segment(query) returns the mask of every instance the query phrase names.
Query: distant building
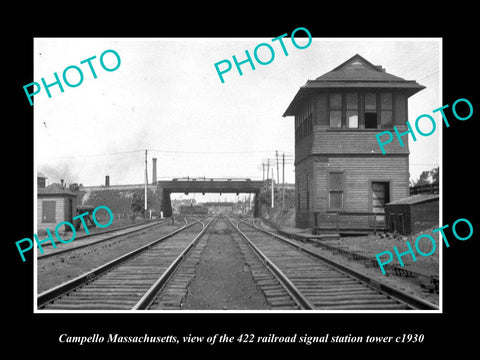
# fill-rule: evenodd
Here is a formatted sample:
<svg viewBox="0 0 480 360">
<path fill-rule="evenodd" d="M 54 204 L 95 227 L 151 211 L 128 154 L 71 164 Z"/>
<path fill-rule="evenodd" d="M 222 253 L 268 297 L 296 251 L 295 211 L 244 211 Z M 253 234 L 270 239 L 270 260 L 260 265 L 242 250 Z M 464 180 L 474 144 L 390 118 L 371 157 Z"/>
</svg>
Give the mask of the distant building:
<svg viewBox="0 0 480 360">
<path fill-rule="evenodd" d="M 207 208 L 202 206 L 203 205 L 195 205 L 191 204 L 193 205 L 181 205 L 179 208 L 179 213 L 182 215 L 204 215 L 208 214 L 208 210 Z"/>
<path fill-rule="evenodd" d="M 58 223 L 65 221 L 72 222 L 76 207 L 76 201 L 77 195 L 60 184 L 55 183 L 45 187 L 39 187 L 37 190 L 37 231 L 48 229 L 54 231 Z M 70 231 L 70 227 L 64 225 L 62 230 Z"/>
<path fill-rule="evenodd" d="M 355 55 L 329 72 L 313 80 L 309 80 L 299 90 L 282 116 L 295 116 L 295 156 L 296 226 L 301 228 L 314 227 L 316 214 L 319 228 L 336 229 L 338 218 L 343 229 L 372 228 L 373 216 L 362 214 L 377 213 L 376 220 L 385 224 L 384 204 L 409 196 L 409 157 L 408 136 L 401 137 L 405 145 L 401 147 L 398 141 L 390 143 L 387 154 L 383 155 L 375 137 L 377 133 L 396 126 L 401 133 L 407 130 L 406 123 L 408 119 L 408 97 L 425 88 L 414 81 L 408 81 L 388 73 L 380 66 L 374 65 L 359 55 Z"/>
<path fill-rule="evenodd" d="M 201 204 L 207 208 L 210 213 L 219 213 L 230 212 L 232 211 L 234 207 L 234 203 L 232 202 L 206 202 Z"/>
</svg>

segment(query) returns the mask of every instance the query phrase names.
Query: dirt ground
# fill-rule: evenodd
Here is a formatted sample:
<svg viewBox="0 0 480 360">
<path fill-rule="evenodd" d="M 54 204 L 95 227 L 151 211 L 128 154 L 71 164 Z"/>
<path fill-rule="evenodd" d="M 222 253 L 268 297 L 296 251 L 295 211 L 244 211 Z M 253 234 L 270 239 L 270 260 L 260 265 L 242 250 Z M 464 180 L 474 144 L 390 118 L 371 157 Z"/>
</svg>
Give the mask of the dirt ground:
<svg viewBox="0 0 480 360">
<path fill-rule="evenodd" d="M 410 254 L 406 254 L 401 257 L 405 268 L 418 273 L 429 276 L 439 276 L 439 233 L 432 233 L 432 230 L 437 228 L 437 226 L 427 230 L 411 236 L 388 237 L 371 234 L 366 236 L 344 237 L 337 241 L 329 241 L 325 243 L 335 246 L 363 255 L 375 258 L 375 255 L 389 250 L 393 255 L 393 261 L 389 264 L 401 266 L 394 251 L 395 246 L 400 254 L 409 250 L 406 241 L 408 241 L 415 253 L 415 262 Z M 429 234 L 435 241 L 435 250 L 432 255 L 424 256 L 418 253 L 415 247 L 415 241 L 421 234 Z M 421 252 L 425 254 L 429 253 L 434 249 L 433 245 L 429 239 L 425 237 L 418 240 L 418 247 Z M 379 259 L 388 259 L 387 254 Z"/>
<path fill-rule="evenodd" d="M 229 235 L 230 231 L 224 222 L 219 220 L 215 225 L 215 229 L 209 236 L 207 245 L 202 254 L 195 277 L 191 283 L 182 308 L 188 310 L 256 310 L 268 309 L 263 293 L 258 289 L 253 279 L 249 268 L 245 263 L 239 248 L 234 241 L 233 237 Z"/>
</svg>

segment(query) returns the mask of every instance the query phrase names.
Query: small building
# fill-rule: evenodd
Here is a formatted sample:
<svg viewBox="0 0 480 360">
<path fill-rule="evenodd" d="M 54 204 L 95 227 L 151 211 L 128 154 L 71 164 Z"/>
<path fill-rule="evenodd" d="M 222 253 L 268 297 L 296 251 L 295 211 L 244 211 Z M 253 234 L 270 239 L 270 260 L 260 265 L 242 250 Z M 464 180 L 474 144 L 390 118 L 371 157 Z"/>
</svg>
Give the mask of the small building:
<svg viewBox="0 0 480 360">
<path fill-rule="evenodd" d="M 381 225 L 385 226 L 384 205 L 409 196 L 409 157 L 408 136 L 402 136 L 403 146 L 397 141 L 389 144 L 387 153 L 383 155 L 376 139 L 377 134 L 386 130 L 393 131 L 394 125 L 401 134 L 408 130 L 406 123 L 408 119 L 408 98 L 425 87 L 412 80 L 406 80 L 386 72 L 382 66 L 374 65 L 364 58 L 357 54 L 315 80 L 308 80 L 298 91 L 283 115 L 295 117 L 295 163 L 296 227 L 334 230 L 364 229 L 369 231 Z"/>
<path fill-rule="evenodd" d="M 415 234 L 439 225 L 439 194 L 418 194 L 395 201 L 389 203 L 385 205 L 385 209 L 387 220 L 387 227 L 389 231 L 395 231 L 403 235 Z"/>
<path fill-rule="evenodd" d="M 65 221 L 72 223 L 73 217 L 75 216 L 77 195 L 60 184 L 55 183 L 42 188 L 40 186 L 37 190 L 37 231 L 41 230 L 50 229 L 53 233 L 58 223 Z M 67 231 L 71 230 L 69 226 L 64 225 L 62 230 Z"/>
<path fill-rule="evenodd" d="M 45 188 L 46 186 L 46 181 L 47 177 L 43 174 L 41 172 L 37 172 L 37 188 Z"/>
</svg>

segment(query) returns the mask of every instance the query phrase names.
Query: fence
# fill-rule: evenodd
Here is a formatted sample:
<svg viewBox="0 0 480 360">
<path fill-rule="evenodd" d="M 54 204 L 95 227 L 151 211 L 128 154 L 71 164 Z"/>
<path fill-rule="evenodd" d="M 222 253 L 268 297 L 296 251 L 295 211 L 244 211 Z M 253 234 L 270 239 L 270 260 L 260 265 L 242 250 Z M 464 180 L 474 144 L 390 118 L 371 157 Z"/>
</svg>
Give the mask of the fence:
<svg viewBox="0 0 480 360">
<path fill-rule="evenodd" d="M 434 194 L 439 194 L 439 183 L 435 183 L 433 184 L 427 184 L 410 187 L 410 195 L 423 194 L 427 193 Z"/>
</svg>

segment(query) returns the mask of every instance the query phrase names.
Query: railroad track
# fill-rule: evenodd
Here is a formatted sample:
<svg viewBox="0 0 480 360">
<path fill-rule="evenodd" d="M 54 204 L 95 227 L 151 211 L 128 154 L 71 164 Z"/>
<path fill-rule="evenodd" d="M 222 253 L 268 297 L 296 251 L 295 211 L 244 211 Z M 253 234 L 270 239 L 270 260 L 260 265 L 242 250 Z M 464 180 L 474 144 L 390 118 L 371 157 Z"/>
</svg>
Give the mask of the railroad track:
<svg viewBox="0 0 480 360">
<path fill-rule="evenodd" d="M 57 244 L 55 249 L 50 241 L 42 244 L 43 254 L 37 251 L 37 259 L 43 259 L 62 254 L 108 241 L 119 238 L 119 237 L 131 235 L 166 223 L 166 221 L 157 221 L 144 224 L 131 225 L 92 234 L 76 237 L 70 244 Z"/>
<path fill-rule="evenodd" d="M 276 228 L 273 224 L 268 223 L 269 226 L 274 228 L 277 234 L 293 240 L 299 241 L 303 243 L 308 242 L 312 243 L 313 246 L 329 252 L 333 254 L 339 254 L 350 260 L 362 263 L 364 266 L 374 268 L 380 268 L 377 259 L 367 254 L 363 254 L 358 251 L 353 251 L 344 247 L 328 244 L 328 242 L 318 241 L 313 242 L 303 236 L 284 232 L 280 229 Z M 431 293 L 439 294 L 439 279 L 438 275 L 427 275 L 393 264 L 385 264 L 384 269 L 387 276 L 393 276 L 400 277 L 422 288 Z M 256 219 L 254 219 L 252 224 L 256 225 Z M 258 227 L 262 228 L 261 222 Z M 262 227 L 267 230 L 269 228 Z"/>
<path fill-rule="evenodd" d="M 147 309 L 158 297 L 159 292 L 179 266 L 188 256 L 214 219 L 209 219 L 188 224 L 140 248 L 118 258 L 70 281 L 39 294 L 37 298 L 37 305 L 38 309 L 55 310 L 136 310 Z"/>
<path fill-rule="evenodd" d="M 380 283 L 329 259 L 322 257 L 319 253 L 311 251 L 290 240 L 259 228 L 244 221 L 239 221 L 236 225 L 229 219 L 232 225 L 248 246 L 265 265 L 285 290 L 283 295 L 279 295 L 281 291 L 275 281 L 266 282 L 271 288 L 265 288 L 263 282 L 258 283 L 266 295 L 267 301 L 271 303 L 277 297 L 282 296 L 281 308 L 294 308 L 312 310 L 405 310 L 409 309 L 434 310 L 438 309 L 435 305 Z"/>
</svg>

